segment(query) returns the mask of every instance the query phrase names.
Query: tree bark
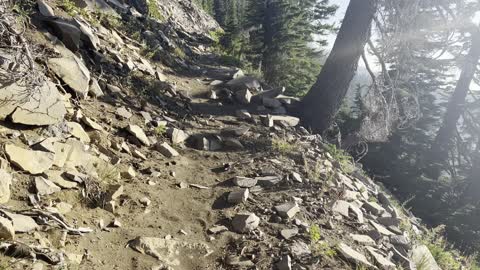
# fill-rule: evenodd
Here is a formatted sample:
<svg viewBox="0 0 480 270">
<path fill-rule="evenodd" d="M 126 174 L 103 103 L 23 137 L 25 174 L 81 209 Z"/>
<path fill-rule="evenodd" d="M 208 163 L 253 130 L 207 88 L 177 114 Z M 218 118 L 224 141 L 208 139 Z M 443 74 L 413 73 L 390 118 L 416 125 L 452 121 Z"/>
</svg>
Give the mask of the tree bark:
<svg viewBox="0 0 480 270">
<path fill-rule="evenodd" d="M 457 124 L 464 110 L 464 107 L 468 93 L 470 89 L 470 85 L 474 77 L 480 57 L 480 29 L 477 29 L 472 35 L 472 42 L 471 47 L 465 59 L 460 76 L 457 82 L 455 90 L 449 101 L 445 115 L 441 127 L 438 131 L 434 142 L 432 146 L 432 151 L 434 159 L 438 160 L 441 159 L 446 159 L 449 149 L 457 128 Z"/>
<path fill-rule="evenodd" d="M 316 82 L 311 89 L 303 99 L 297 110 L 304 124 L 312 129 L 312 131 L 321 133 L 330 127 L 346 95 L 351 81 L 355 74 L 360 57 L 369 38 L 371 25 L 376 10 L 377 4 L 377 0 L 351 0 L 348 7 L 342 24 L 332 50 L 327 59 Z"/>
</svg>

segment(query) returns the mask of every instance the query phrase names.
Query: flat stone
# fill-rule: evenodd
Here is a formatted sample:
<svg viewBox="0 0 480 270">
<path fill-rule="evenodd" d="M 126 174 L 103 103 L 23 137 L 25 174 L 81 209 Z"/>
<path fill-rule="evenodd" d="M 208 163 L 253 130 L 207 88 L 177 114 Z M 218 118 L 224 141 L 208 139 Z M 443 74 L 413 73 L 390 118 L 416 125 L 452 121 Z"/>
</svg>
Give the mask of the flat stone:
<svg viewBox="0 0 480 270">
<path fill-rule="evenodd" d="M 53 165 L 54 165 L 61 168 L 62 166 L 63 168 L 68 158 L 68 156 L 71 150 L 71 146 L 67 144 L 58 142 L 55 142 L 53 146 L 54 146 L 54 153 L 55 153 Z"/>
<path fill-rule="evenodd" d="M 225 259 L 227 265 L 240 268 L 250 268 L 254 266 L 256 265 L 250 260 L 246 258 L 244 258 L 240 256 L 229 256 Z"/>
<path fill-rule="evenodd" d="M 13 122 L 27 125 L 38 126 L 42 126 L 56 124 L 63 120 L 66 113 L 65 105 L 62 97 L 59 93 L 55 85 L 48 78 L 41 78 L 46 82 L 34 91 L 31 91 L 24 86 L 13 83 L 3 87 L 0 86 L 0 99 L 2 103 L 0 107 L 0 120 L 6 120 L 9 115 L 12 121 Z M 27 95 L 24 93 L 30 93 Z"/>
<path fill-rule="evenodd" d="M 6 218 L 2 217 L 0 217 L 0 239 L 9 240 L 14 240 L 15 238 L 15 232 L 12 221 Z"/>
<path fill-rule="evenodd" d="M 182 130 L 175 128 L 171 128 L 167 130 L 167 133 L 171 139 L 173 144 L 177 144 L 182 143 L 188 139 L 189 135 Z"/>
<path fill-rule="evenodd" d="M 234 91 L 237 91 L 247 89 L 258 89 L 262 88 L 260 83 L 255 77 L 251 76 L 242 76 L 244 77 L 239 77 L 230 81 L 226 83 L 227 86 Z"/>
<path fill-rule="evenodd" d="M 214 226 L 208 229 L 208 232 L 212 234 L 217 234 L 222 232 L 229 231 L 229 229 L 225 226 L 221 225 L 217 225 L 215 226 Z"/>
<path fill-rule="evenodd" d="M 132 117 L 134 115 L 124 107 L 123 106 L 116 109 L 116 115 L 117 115 L 125 119 L 128 119 Z"/>
<path fill-rule="evenodd" d="M 292 180 L 296 182 L 302 183 L 303 182 L 302 178 L 300 174 L 296 172 L 292 172 L 291 175 Z"/>
<path fill-rule="evenodd" d="M 300 210 L 300 209 L 296 202 L 288 202 L 283 204 L 282 204 L 274 207 L 278 214 L 279 215 L 282 217 L 287 218 L 293 218 Z"/>
<path fill-rule="evenodd" d="M 99 84 L 97 80 L 98 79 L 92 78 L 91 77 L 91 81 L 90 81 L 88 93 L 93 97 L 100 97 L 104 96 L 104 93 Z"/>
<path fill-rule="evenodd" d="M 70 181 L 66 180 L 63 176 L 63 172 L 61 171 L 54 170 L 50 170 L 46 172 L 45 173 L 50 181 L 62 188 L 67 189 L 72 189 L 77 188 L 78 184 L 77 182 Z"/>
<path fill-rule="evenodd" d="M 379 233 L 383 235 L 388 236 L 394 235 L 394 233 L 393 233 L 383 226 L 373 221 L 370 221 L 370 223 Z"/>
<path fill-rule="evenodd" d="M 252 94 L 248 89 L 244 89 L 237 92 L 236 92 L 235 96 L 238 101 L 242 104 L 250 104 L 252 96 Z"/>
<path fill-rule="evenodd" d="M 385 270 L 393 270 L 397 269 L 395 264 L 390 261 L 385 257 L 378 252 L 379 251 L 374 248 L 370 247 L 366 247 L 366 248 L 368 252 L 374 260 L 376 264 L 380 269 Z"/>
<path fill-rule="evenodd" d="M 350 237 L 356 242 L 360 244 L 367 245 L 375 245 L 375 242 L 370 236 L 366 235 L 354 234 L 350 234 Z"/>
<path fill-rule="evenodd" d="M 67 213 L 71 212 L 71 211 L 73 207 L 72 205 L 64 202 L 60 202 L 56 204 L 55 208 L 57 208 L 58 212 L 63 215 L 67 214 Z"/>
<path fill-rule="evenodd" d="M 237 110 L 236 112 L 236 116 L 241 119 L 251 119 L 252 117 L 252 115 L 246 110 Z"/>
<path fill-rule="evenodd" d="M 364 266 L 373 267 L 373 266 L 364 255 L 356 251 L 350 247 L 343 243 L 338 244 L 338 250 L 343 257 L 350 262 L 358 265 L 362 265 L 363 264 Z"/>
<path fill-rule="evenodd" d="M 122 195 L 123 195 L 124 191 L 124 187 L 125 186 L 116 184 L 114 185 L 110 185 L 108 188 L 107 194 L 106 196 L 106 200 L 109 201 L 115 200 Z"/>
<path fill-rule="evenodd" d="M 147 160 L 147 158 L 143 153 L 138 150 L 135 149 L 132 151 L 132 155 L 137 158 L 139 158 L 143 160 Z"/>
<path fill-rule="evenodd" d="M 365 202 L 362 207 L 366 210 L 377 216 L 378 216 L 385 212 L 385 209 L 377 203 L 375 202 Z"/>
<path fill-rule="evenodd" d="M 157 144 L 156 145 L 156 150 L 158 151 L 165 156 L 169 158 L 175 157 L 180 155 L 175 149 L 171 147 L 168 143 L 164 142 L 165 143 Z"/>
<path fill-rule="evenodd" d="M 10 188 L 11 188 L 13 178 L 11 174 L 9 174 L 6 170 L 2 169 L 0 169 L 0 204 L 4 204 L 8 202 L 10 200 L 11 192 Z"/>
<path fill-rule="evenodd" d="M 90 75 L 89 71 L 81 59 L 80 59 L 74 54 L 67 49 L 57 45 L 56 49 L 60 51 L 63 57 L 59 58 L 51 58 L 47 61 L 49 68 L 71 88 L 75 92 L 77 96 L 83 99 L 87 96 L 89 89 Z"/>
<path fill-rule="evenodd" d="M 300 119 L 296 117 L 291 116 L 275 115 L 269 115 L 267 116 L 262 118 L 262 121 L 266 127 L 271 127 L 275 124 L 282 124 L 286 126 L 293 127 L 297 126 L 300 122 Z"/>
<path fill-rule="evenodd" d="M 129 166 L 127 170 L 122 172 L 121 174 L 122 176 L 123 177 L 127 179 L 132 179 L 136 177 L 136 173 L 133 167 L 131 166 Z"/>
<path fill-rule="evenodd" d="M 36 176 L 34 180 L 35 184 L 35 187 L 37 191 L 37 194 L 42 195 L 49 195 L 62 190 L 61 189 L 60 187 L 59 187 L 51 181 L 44 178 L 40 176 Z"/>
<path fill-rule="evenodd" d="M 361 194 L 359 192 L 348 190 L 344 190 L 342 197 L 344 199 L 348 201 L 352 201 L 357 200 L 360 198 Z"/>
<path fill-rule="evenodd" d="M 140 111 L 140 113 L 144 119 L 144 124 L 147 124 L 153 121 L 153 119 L 151 115 L 150 114 L 150 113 L 144 111 Z"/>
<path fill-rule="evenodd" d="M 282 256 L 281 260 L 276 264 L 277 270 L 291 270 L 292 268 L 292 261 L 290 256 L 289 255 L 286 255 Z"/>
<path fill-rule="evenodd" d="M 40 151 L 36 151 L 28 150 L 18 147 L 14 145 L 9 144 L 5 146 L 5 151 L 11 163 L 23 170 L 31 174 L 39 174 L 44 172 L 50 168 L 53 164 L 54 159 L 55 155 L 52 153 Z"/>
<path fill-rule="evenodd" d="M 390 237 L 390 243 L 396 246 L 399 246 L 407 250 L 411 249 L 410 248 L 410 241 L 407 236 L 401 235 L 393 235 L 391 236 Z"/>
<path fill-rule="evenodd" d="M 270 187 L 275 185 L 281 182 L 282 179 L 278 176 L 263 176 L 261 177 L 255 177 L 255 180 L 257 180 L 257 184 L 261 186 Z"/>
<path fill-rule="evenodd" d="M 35 221 L 33 218 L 24 215 L 12 213 L 6 211 L 2 211 L 8 216 L 8 218 L 12 220 L 14 231 L 17 233 L 27 233 L 36 230 L 39 226 Z"/>
<path fill-rule="evenodd" d="M 208 85 L 213 86 L 217 86 L 223 84 L 224 82 L 220 80 L 214 80 Z"/>
<path fill-rule="evenodd" d="M 291 254 L 295 257 L 293 258 L 297 258 L 309 255 L 312 253 L 308 244 L 302 241 L 295 241 L 294 243 L 290 245 Z"/>
<path fill-rule="evenodd" d="M 337 213 L 345 217 L 349 217 L 349 213 L 350 205 L 347 201 L 339 200 L 335 202 L 332 208 L 333 213 Z"/>
<path fill-rule="evenodd" d="M 149 206 L 151 204 L 151 200 L 147 197 L 144 197 L 139 200 L 141 204 L 145 206 Z"/>
<path fill-rule="evenodd" d="M 258 227 L 260 222 L 260 218 L 254 214 L 252 213 L 240 213 L 235 216 L 232 221 L 232 226 L 234 231 L 241 233 L 246 233 L 254 230 Z"/>
<path fill-rule="evenodd" d="M 85 116 L 83 116 L 82 119 L 81 119 L 84 124 L 91 128 L 95 130 L 102 131 L 103 131 L 103 127 L 97 123 L 97 122 L 90 118 Z"/>
<path fill-rule="evenodd" d="M 280 233 L 282 237 L 288 240 L 289 239 L 295 236 L 299 233 L 299 229 L 298 228 L 294 228 L 292 229 L 288 229 L 280 230 L 282 231 Z"/>
<path fill-rule="evenodd" d="M 267 97 L 263 97 L 262 99 L 262 103 L 265 107 L 270 108 L 277 108 L 282 106 L 282 104 L 278 99 Z"/>
<path fill-rule="evenodd" d="M 45 16 L 46 17 L 51 17 L 55 16 L 55 14 L 52 8 L 43 0 L 37 0 L 37 4 L 41 15 Z"/>
<path fill-rule="evenodd" d="M 350 208 L 349 208 L 351 213 L 353 213 L 359 223 L 364 223 L 364 217 L 363 213 L 360 208 L 353 204 L 350 204 Z"/>
<path fill-rule="evenodd" d="M 250 188 L 256 185 L 257 183 L 257 179 L 250 178 L 246 177 L 237 176 L 233 178 L 233 183 L 237 186 L 244 188 Z"/>
<path fill-rule="evenodd" d="M 69 129 L 71 135 L 76 138 L 85 143 L 90 143 L 90 137 L 88 134 L 79 123 L 73 122 L 66 122 L 67 126 Z"/>
<path fill-rule="evenodd" d="M 387 227 L 391 226 L 395 226 L 397 227 L 401 224 L 402 220 L 400 218 L 392 217 L 378 217 L 377 219 L 378 223 L 379 223 Z"/>
<path fill-rule="evenodd" d="M 227 199 L 228 203 L 235 204 L 245 203 L 247 200 L 249 196 L 249 192 L 248 188 L 247 188 L 236 191 L 234 191 L 230 192 Z"/>
<path fill-rule="evenodd" d="M 136 125 L 130 125 L 127 127 L 127 131 L 134 136 L 143 144 L 147 146 L 149 146 L 151 145 L 150 141 L 144 132 L 142 128 Z"/>
<path fill-rule="evenodd" d="M 62 173 L 62 176 L 71 181 L 81 184 L 85 182 L 85 181 L 89 176 L 85 174 L 74 171 L 67 171 Z"/>
</svg>

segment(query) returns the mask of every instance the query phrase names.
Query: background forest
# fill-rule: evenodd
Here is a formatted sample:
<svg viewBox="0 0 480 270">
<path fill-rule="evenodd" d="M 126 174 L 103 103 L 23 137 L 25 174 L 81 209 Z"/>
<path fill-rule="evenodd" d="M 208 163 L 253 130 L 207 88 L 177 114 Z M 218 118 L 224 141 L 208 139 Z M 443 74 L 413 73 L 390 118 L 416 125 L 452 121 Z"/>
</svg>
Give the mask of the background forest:
<svg viewBox="0 0 480 270">
<path fill-rule="evenodd" d="M 338 146 L 354 155 L 375 178 L 394 190 L 405 206 L 433 226 L 446 225 L 446 235 L 465 251 L 474 252 L 480 247 L 480 75 L 477 68 L 480 55 L 480 6 L 478 1 L 458 0 L 383 0 L 375 2 L 375 11 L 368 40 L 360 61 L 359 77 L 353 81 L 331 128 L 324 132 L 325 137 L 338 142 Z M 338 30 L 339 25 L 330 24 L 337 9 L 335 1 L 255 0 L 197 0 L 203 7 L 218 20 L 225 32 L 212 33 L 218 40 L 218 50 L 224 54 L 225 61 L 241 64 L 245 70 L 263 77 L 271 87 L 285 87 L 289 95 L 303 96 L 315 82 L 327 55 L 327 39 L 330 34 Z"/>
</svg>

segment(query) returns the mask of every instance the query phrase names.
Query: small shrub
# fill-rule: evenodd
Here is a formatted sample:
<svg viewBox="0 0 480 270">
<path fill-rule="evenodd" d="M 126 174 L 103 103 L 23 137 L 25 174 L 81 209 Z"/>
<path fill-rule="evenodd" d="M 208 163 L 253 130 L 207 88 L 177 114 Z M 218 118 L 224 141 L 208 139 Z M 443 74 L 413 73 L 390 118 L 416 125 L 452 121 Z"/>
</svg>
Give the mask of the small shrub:
<svg viewBox="0 0 480 270">
<path fill-rule="evenodd" d="M 155 0 L 147 0 L 148 10 L 148 16 L 154 19 L 161 21 L 161 22 L 166 20 L 165 19 L 159 10 Z"/>
<path fill-rule="evenodd" d="M 312 244 L 316 244 L 321 239 L 321 235 L 319 226 L 315 224 L 314 224 L 310 226 L 310 241 Z"/>
<path fill-rule="evenodd" d="M 165 134 L 167 129 L 165 125 L 160 125 L 154 129 L 154 133 L 158 136 L 163 136 Z"/>
<path fill-rule="evenodd" d="M 274 151 L 284 155 L 289 154 L 296 150 L 297 147 L 295 143 L 290 143 L 285 140 L 281 139 L 272 139 L 271 144 L 271 146 Z"/>
<path fill-rule="evenodd" d="M 186 55 L 184 51 L 178 47 L 176 47 L 173 52 L 176 56 L 182 59 L 185 59 L 186 57 Z"/>
</svg>

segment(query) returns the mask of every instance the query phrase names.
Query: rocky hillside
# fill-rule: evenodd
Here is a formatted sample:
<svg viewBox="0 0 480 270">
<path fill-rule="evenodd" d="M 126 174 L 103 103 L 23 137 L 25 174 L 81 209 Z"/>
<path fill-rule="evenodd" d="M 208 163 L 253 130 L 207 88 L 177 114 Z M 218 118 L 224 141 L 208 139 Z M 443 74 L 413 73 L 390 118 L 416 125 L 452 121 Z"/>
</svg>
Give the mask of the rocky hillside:
<svg viewBox="0 0 480 270">
<path fill-rule="evenodd" d="M 219 26 L 202 11 L 186 0 L 165 1 L 69 0 L 56 1 L 38 0 L 13 5 L 3 2 L 0 7 L 0 142 L 2 146 L 0 162 L 0 249 L 4 255 L 0 259 L 0 269 L 279 269 L 440 269 L 429 250 L 419 239 L 424 239 L 428 231 L 353 163 L 349 157 L 299 125 L 299 119 L 287 115 L 288 108 L 295 100 L 234 68 L 222 66 L 208 48 L 214 42 L 208 34 Z"/>
</svg>

